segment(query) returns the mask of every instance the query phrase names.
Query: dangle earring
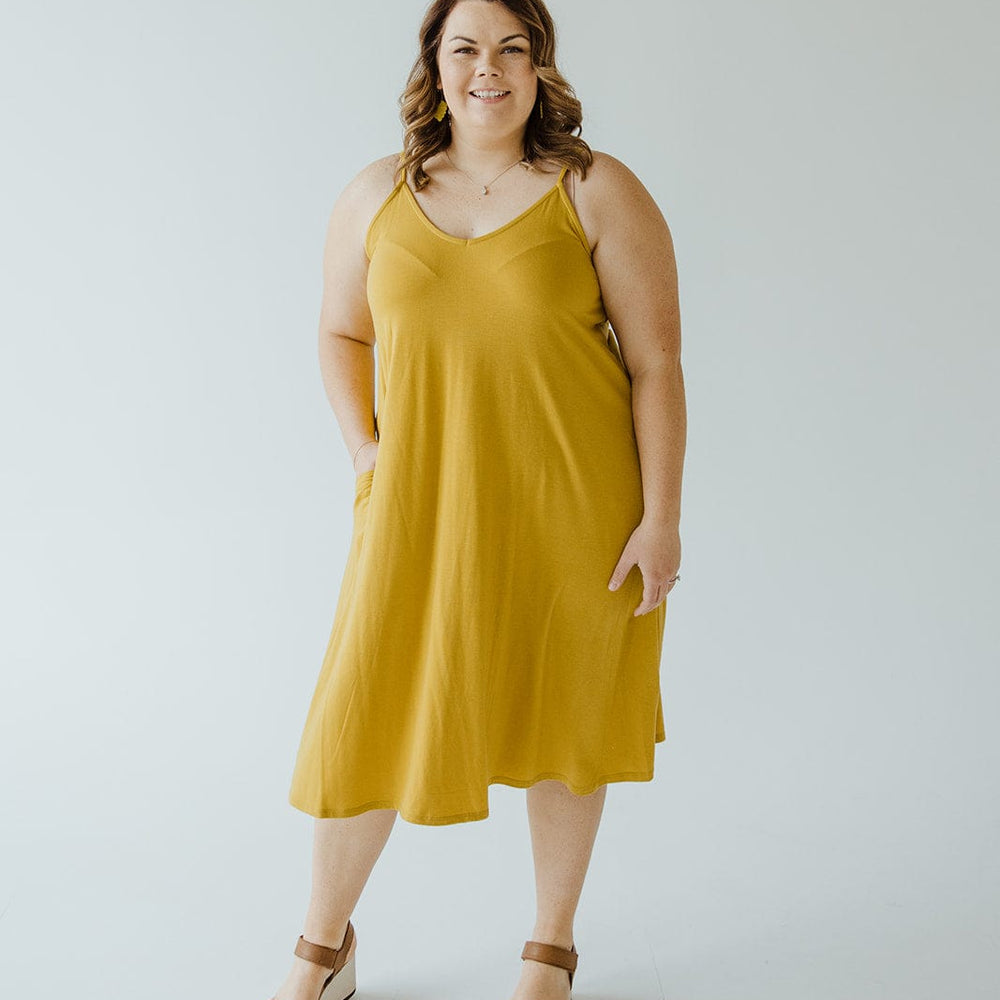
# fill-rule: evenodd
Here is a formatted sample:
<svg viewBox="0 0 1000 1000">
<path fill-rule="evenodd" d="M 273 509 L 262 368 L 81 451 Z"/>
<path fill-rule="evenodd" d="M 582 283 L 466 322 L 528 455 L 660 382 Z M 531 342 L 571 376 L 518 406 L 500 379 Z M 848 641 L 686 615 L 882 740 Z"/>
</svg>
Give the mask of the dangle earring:
<svg viewBox="0 0 1000 1000">
<path fill-rule="evenodd" d="M 539 102 L 539 117 L 542 118 L 544 117 L 543 107 L 543 103 L 540 99 Z"/>
<path fill-rule="evenodd" d="M 442 98 L 433 117 L 439 122 L 443 120 L 448 112 L 448 106 L 442 95 Z M 440 90 L 439 93 L 444 94 Z"/>
</svg>

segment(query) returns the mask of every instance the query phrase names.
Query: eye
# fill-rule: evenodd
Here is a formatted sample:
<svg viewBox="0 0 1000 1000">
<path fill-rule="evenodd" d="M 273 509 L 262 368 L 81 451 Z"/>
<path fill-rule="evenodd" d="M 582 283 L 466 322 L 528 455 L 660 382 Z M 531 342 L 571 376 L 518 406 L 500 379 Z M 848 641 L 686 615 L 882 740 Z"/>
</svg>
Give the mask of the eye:
<svg viewBox="0 0 1000 1000">
<path fill-rule="evenodd" d="M 524 53 L 524 48 L 514 45 L 507 46 L 501 51 L 506 52 L 511 52 Z M 467 52 L 472 52 L 473 50 L 469 45 L 458 49 L 454 50 L 453 54 L 459 54 Z"/>
</svg>

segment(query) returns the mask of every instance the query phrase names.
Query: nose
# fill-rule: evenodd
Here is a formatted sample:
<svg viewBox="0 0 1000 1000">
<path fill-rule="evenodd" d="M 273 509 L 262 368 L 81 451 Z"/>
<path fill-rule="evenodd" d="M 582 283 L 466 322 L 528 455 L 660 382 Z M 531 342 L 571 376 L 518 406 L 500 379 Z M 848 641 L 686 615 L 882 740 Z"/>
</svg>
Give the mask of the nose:
<svg viewBox="0 0 1000 1000">
<path fill-rule="evenodd" d="M 482 77 L 487 75 L 492 76 L 500 75 L 494 63 L 488 54 L 484 54 L 476 72 L 477 77 Z"/>
</svg>

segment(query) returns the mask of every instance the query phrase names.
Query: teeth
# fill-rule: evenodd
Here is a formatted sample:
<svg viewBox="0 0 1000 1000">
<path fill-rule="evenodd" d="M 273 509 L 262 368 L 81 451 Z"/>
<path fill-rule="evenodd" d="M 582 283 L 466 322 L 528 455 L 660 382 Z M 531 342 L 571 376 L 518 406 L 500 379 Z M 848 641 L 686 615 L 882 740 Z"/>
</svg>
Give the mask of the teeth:
<svg viewBox="0 0 1000 1000">
<path fill-rule="evenodd" d="M 490 90 L 488 91 L 475 91 L 471 93 L 478 97 L 487 97 L 485 98 L 502 96 L 508 92 L 497 90 Z"/>
</svg>

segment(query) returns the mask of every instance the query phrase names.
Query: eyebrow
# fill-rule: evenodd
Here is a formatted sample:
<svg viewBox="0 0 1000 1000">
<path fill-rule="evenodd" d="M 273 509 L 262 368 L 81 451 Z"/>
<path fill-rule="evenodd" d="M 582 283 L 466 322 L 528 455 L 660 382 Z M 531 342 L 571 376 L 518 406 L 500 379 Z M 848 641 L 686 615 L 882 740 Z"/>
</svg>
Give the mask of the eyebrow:
<svg viewBox="0 0 1000 1000">
<path fill-rule="evenodd" d="M 527 36 L 521 33 L 517 33 L 506 37 L 500 40 L 499 44 L 503 44 L 516 38 L 521 37 L 528 41 L 530 41 Z M 479 44 L 476 40 L 463 36 L 454 36 L 448 41 L 463 40 L 474 44 Z"/>
</svg>

